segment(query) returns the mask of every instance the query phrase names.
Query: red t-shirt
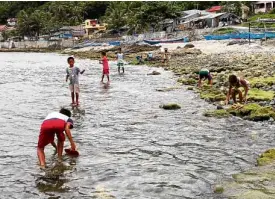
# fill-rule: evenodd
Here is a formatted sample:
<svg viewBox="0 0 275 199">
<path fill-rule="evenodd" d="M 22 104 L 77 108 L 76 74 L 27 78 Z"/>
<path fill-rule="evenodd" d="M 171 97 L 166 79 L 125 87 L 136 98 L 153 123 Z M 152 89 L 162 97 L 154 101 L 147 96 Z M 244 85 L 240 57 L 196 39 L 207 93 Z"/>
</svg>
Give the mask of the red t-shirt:
<svg viewBox="0 0 275 199">
<path fill-rule="evenodd" d="M 108 60 L 106 56 L 105 56 L 102 58 L 103 70 L 109 70 L 109 67 Z"/>
</svg>

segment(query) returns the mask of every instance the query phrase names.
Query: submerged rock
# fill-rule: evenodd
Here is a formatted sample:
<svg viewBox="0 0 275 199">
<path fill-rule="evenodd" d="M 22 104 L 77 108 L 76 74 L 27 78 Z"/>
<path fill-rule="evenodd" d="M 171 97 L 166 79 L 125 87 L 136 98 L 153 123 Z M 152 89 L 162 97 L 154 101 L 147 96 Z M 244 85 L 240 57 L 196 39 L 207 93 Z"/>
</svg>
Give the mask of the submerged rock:
<svg viewBox="0 0 275 199">
<path fill-rule="evenodd" d="M 257 158 L 257 165 L 259 166 L 263 166 L 275 161 L 275 149 L 270 149 L 266 151 Z"/>
<path fill-rule="evenodd" d="M 169 104 L 160 105 L 160 108 L 162 108 L 166 110 L 174 110 L 181 109 L 181 106 L 177 104 L 173 103 Z"/>
<path fill-rule="evenodd" d="M 151 72 L 153 73 L 149 73 L 146 75 L 160 75 L 162 73 L 155 71 Z"/>
<path fill-rule="evenodd" d="M 223 118 L 230 117 L 231 115 L 229 112 L 223 109 L 221 110 L 214 110 L 206 111 L 204 114 L 204 116 L 209 117 Z"/>
</svg>

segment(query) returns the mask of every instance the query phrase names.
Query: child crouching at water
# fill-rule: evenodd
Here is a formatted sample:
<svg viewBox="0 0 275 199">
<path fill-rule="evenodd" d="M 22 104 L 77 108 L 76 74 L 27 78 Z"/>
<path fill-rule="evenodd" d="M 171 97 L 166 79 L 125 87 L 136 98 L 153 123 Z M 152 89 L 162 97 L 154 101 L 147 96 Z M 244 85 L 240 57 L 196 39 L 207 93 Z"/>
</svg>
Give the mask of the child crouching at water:
<svg viewBox="0 0 275 199">
<path fill-rule="evenodd" d="M 101 55 L 102 53 L 102 60 L 101 58 L 100 62 L 103 66 L 103 72 L 101 82 L 103 83 L 104 78 L 105 74 L 107 77 L 108 83 L 110 82 L 109 75 L 109 67 L 108 60 L 106 54 L 106 52 L 102 52 Z"/>
<path fill-rule="evenodd" d="M 246 80 L 242 78 L 238 77 L 235 75 L 230 75 L 229 78 L 229 90 L 227 94 L 227 97 L 225 103 L 227 105 L 231 97 L 232 96 L 234 103 L 237 103 L 236 96 L 237 95 L 239 95 L 239 99 L 240 103 L 246 103 L 247 99 L 247 96 L 249 88 L 249 82 Z M 243 87 L 244 89 L 244 94 L 243 96 L 241 89 L 240 91 L 240 87 Z"/>
<path fill-rule="evenodd" d="M 201 69 L 199 72 L 199 77 L 198 86 L 200 89 L 203 78 L 204 80 L 208 79 L 208 83 L 212 88 L 212 82 L 213 84 L 212 79 L 212 77 L 209 70 L 207 69 Z"/>
<path fill-rule="evenodd" d="M 73 127 L 73 120 L 69 117 L 71 117 L 71 112 L 68 110 L 63 108 L 58 112 L 53 112 L 48 115 L 43 122 L 41 126 L 37 149 L 37 153 L 41 168 L 44 169 L 46 165 L 45 158 L 44 148 L 49 144 L 51 143 L 51 144 L 57 151 L 58 155 L 58 159 L 61 160 L 62 156 L 65 138 L 64 130 L 66 134 L 66 135 L 70 142 L 71 146 L 71 150 L 75 151 L 76 146 L 73 140 L 70 129 L 74 128 Z M 55 135 L 57 135 L 58 141 L 57 145 L 55 144 L 54 139 Z"/>
</svg>

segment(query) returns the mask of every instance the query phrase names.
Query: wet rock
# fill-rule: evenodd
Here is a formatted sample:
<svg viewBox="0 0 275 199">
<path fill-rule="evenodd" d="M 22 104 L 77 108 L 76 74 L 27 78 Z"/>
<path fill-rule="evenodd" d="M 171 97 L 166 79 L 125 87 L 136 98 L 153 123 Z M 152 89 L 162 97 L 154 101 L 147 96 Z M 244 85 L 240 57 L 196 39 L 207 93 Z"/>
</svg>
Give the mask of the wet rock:
<svg viewBox="0 0 275 199">
<path fill-rule="evenodd" d="M 215 88 L 207 87 L 209 86 L 205 86 L 199 91 L 200 95 L 200 98 L 210 102 L 215 102 L 224 101 L 226 98 L 226 96 L 219 90 Z"/>
<path fill-rule="evenodd" d="M 197 80 L 196 80 L 192 78 L 180 78 L 179 77 L 178 82 L 183 84 L 184 85 L 193 85 L 197 83 Z"/>
<path fill-rule="evenodd" d="M 162 73 L 155 71 L 151 72 L 153 73 L 149 73 L 146 75 L 160 75 Z"/>
<path fill-rule="evenodd" d="M 180 87 L 171 87 L 167 88 L 162 88 L 156 89 L 156 91 L 163 92 L 167 92 L 172 91 L 178 89 L 180 89 Z"/>
<path fill-rule="evenodd" d="M 194 90 L 194 87 L 188 87 L 187 90 Z"/>
<path fill-rule="evenodd" d="M 215 185 L 214 193 L 216 193 L 220 194 L 224 192 L 224 188 L 222 186 L 218 185 L 216 187 Z"/>
<path fill-rule="evenodd" d="M 183 47 L 186 48 L 194 48 L 195 46 L 194 45 L 190 43 L 191 44 L 187 44 Z"/>
<path fill-rule="evenodd" d="M 262 101 L 271 101 L 274 97 L 274 92 L 272 91 L 265 91 L 260 89 L 254 88 L 252 89 L 250 89 L 248 93 L 248 101 L 253 101 L 257 102 Z"/>
<path fill-rule="evenodd" d="M 271 163 L 274 162 L 275 158 L 275 149 L 270 149 L 266 151 L 257 158 L 257 165 L 259 166 L 263 166 Z"/>
<path fill-rule="evenodd" d="M 217 110 L 221 110 L 224 109 L 223 106 L 219 105 L 217 106 Z"/>
<path fill-rule="evenodd" d="M 204 116 L 209 117 L 223 118 L 230 117 L 230 113 L 225 110 L 212 110 L 204 112 Z"/>
<path fill-rule="evenodd" d="M 181 109 L 181 106 L 177 104 L 173 103 L 169 104 L 160 105 L 160 108 L 162 108 L 166 110 L 174 110 Z"/>
</svg>

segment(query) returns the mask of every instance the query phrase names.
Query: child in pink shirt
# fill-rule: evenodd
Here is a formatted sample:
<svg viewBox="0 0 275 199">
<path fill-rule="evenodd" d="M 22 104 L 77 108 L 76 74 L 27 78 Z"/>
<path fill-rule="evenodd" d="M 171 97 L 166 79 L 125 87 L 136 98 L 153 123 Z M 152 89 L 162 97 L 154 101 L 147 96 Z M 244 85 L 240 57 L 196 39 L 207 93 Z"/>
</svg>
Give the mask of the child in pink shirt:
<svg viewBox="0 0 275 199">
<path fill-rule="evenodd" d="M 102 53 L 102 60 L 101 58 L 100 63 L 104 64 L 103 65 L 103 71 L 102 78 L 101 82 L 103 82 L 104 76 L 106 75 L 108 80 L 108 84 L 110 80 L 109 79 L 109 67 L 108 60 L 106 54 L 106 52 L 102 52 L 101 55 Z"/>
</svg>

